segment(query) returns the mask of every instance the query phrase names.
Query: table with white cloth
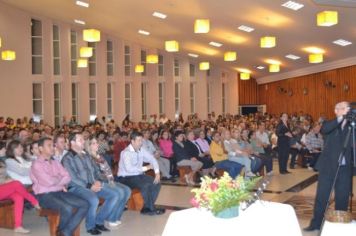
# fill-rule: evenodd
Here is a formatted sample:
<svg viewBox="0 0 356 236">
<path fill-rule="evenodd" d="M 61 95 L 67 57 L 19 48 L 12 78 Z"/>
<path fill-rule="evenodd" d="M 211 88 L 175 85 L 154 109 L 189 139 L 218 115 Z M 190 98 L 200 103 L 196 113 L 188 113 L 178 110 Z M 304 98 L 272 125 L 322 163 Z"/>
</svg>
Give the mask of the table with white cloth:
<svg viewBox="0 0 356 236">
<path fill-rule="evenodd" d="M 333 236 L 337 235 L 342 236 L 356 236 L 356 221 L 352 221 L 351 223 L 335 223 L 327 221 L 325 221 L 322 231 L 321 236 Z"/>
<path fill-rule="evenodd" d="M 238 217 L 227 219 L 223 219 L 213 216 L 211 212 L 203 209 L 192 208 L 171 213 L 163 232 L 162 236 L 182 236 L 201 235 L 205 236 L 212 235 L 251 235 L 296 236 L 302 236 L 301 230 L 293 207 L 290 205 L 278 203 L 262 201 L 257 201 L 247 209 L 244 211 L 240 210 Z"/>
</svg>

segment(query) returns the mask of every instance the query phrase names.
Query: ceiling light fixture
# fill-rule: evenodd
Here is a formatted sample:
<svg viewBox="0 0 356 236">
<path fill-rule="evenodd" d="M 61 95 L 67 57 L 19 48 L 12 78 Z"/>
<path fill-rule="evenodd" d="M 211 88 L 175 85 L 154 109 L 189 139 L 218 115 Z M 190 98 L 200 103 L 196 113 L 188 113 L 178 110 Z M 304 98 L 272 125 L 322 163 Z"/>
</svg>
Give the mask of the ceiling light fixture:
<svg viewBox="0 0 356 236">
<path fill-rule="evenodd" d="M 255 30 L 254 28 L 244 25 L 242 25 L 237 28 L 242 31 L 249 32 L 249 33 Z"/>
<path fill-rule="evenodd" d="M 135 68 L 135 72 L 138 73 L 143 73 L 144 71 L 144 66 L 142 65 L 136 65 Z"/>
<path fill-rule="evenodd" d="M 272 59 L 268 59 L 264 61 L 269 64 L 275 64 L 279 65 L 282 63 L 280 61 Z"/>
<path fill-rule="evenodd" d="M 208 33 L 210 30 L 210 23 L 209 19 L 197 19 L 196 21 L 195 19 L 194 28 L 194 33 Z"/>
<path fill-rule="evenodd" d="M 280 65 L 278 64 L 270 64 L 269 67 L 269 72 L 274 73 L 281 71 L 280 70 Z"/>
<path fill-rule="evenodd" d="M 141 30 L 138 30 L 138 33 L 144 35 L 150 35 L 150 32 L 143 30 L 139 29 Z"/>
<path fill-rule="evenodd" d="M 162 19 L 164 19 L 168 16 L 164 14 L 159 12 L 154 12 L 152 15 L 155 17 Z"/>
<path fill-rule="evenodd" d="M 166 51 L 171 52 L 178 52 L 179 50 L 179 43 L 177 41 L 173 40 L 169 41 L 165 41 L 165 47 Z"/>
<path fill-rule="evenodd" d="M 316 63 L 320 63 L 323 62 L 323 54 L 321 53 L 317 54 L 310 54 L 309 57 L 309 63 L 314 63 L 312 64 Z"/>
<path fill-rule="evenodd" d="M 276 37 L 272 36 L 264 36 L 266 37 L 261 37 L 260 42 L 260 47 L 263 48 L 272 48 L 276 46 Z"/>
<path fill-rule="evenodd" d="M 91 47 L 81 47 L 80 50 L 80 57 L 84 58 L 88 58 L 92 56 L 93 54 L 93 48 Z"/>
<path fill-rule="evenodd" d="M 215 47 L 221 47 L 223 44 L 216 42 L 212 41 L 208 44 Z"/>
<path fill-rule="evenodd" d="M 86 29 L 84 30 L 83 31 L 83 40 L 87 42 L 100 42 L 101 36 L 101 34 L 99 30 L 93 29 Z"/>
<path fill-rule="evenodd" d="M 280 5 L 289 9 L 291 9 L 295 11 L 296 11 L 304 7 L 304 5 L 293 1 L 289 1 L 287 2 L 283 3 L 285 4 Z"/>
<path fill-rule="evenodd" d="M 236 61 L 237 57 L 236 52 L 232 51 L 227 51 L 229 52 L 225 52 L 224 55 L 224 61 Z"/>
<path fill-rule="evenodd" d="M 317 25 L 320 26 L 325 26 L 327 27 L 335 25 L 338 23 L 338 12 L 336 11 L 324 11 L 317 14 Z"/>
<path fill-rule="evenodd" d="M 262 70 L 266 68 L 263 66 L 257 66 L 256 68 L 260 70 Z"/>
<path fill-rule="evenodd" d="M 16 52 L 14 51 L 9 50 L 5 50 L 4 52 L 3 50 L 1 54 L 2 60 L 11 61 L 15 60 L 16 58 Z"/>
<path fill-rule="evenodd" d="M 84 68 L 88 67 L 88 60 L 86 59 L 78 59 L 77 62 L 77 67 L 80 68 Z"/>
<path fill-rule="evenodd" d="M 352 44 L 352 42 L 342 39 L 338 39 L 338 40 L 333 41 L 333 43 L 341 46 L 347 46 Z"/>
<path fill-rule="evenodd" d="M 158 62 L 158 55 L 154 54 L 150 54 L 146 56 L 146 62 L 150 64 L 157 64 Z"/>
<path fill-rule="evenodd" d="M 83 7 L 84 7 L 88 8 L 89 7 L 89 3 L 81 1 L 76 1 L 76 5 Z"/>
<path fill-rule="evenodd" d="M 202 70 L 209 70 L 210 66 L 209 62 L 200 62 L 199 65 L 199 69 Z"/>
<path fill-rule="evenodd" d="M 284 57 L 294 60 L 296 60 L 300 59 L 300 57 L 292 54 L 289 54 Z"/>
<path fill-rule="evenodd" d="M 305 51 L 311 53 L 316 54 L 325 53 L 325 50 L 324 49 L 312 46 L 310 47 L 308 47 L 304 48 Z"/>
<path fill-rule="evenodd" d="M 241 72 L 240 75 L 240 79 L 243 80 L 249 80 L 250 78 L 250 73 L 245 72 Z"/>
<path fill-rule="evenodd" d="M 199 56 L 199 55 L 191 53 L 188 53 L 188 56 L 195 58 L 198 58 Z"/>
<path fill-rule="evenodd" d="M 76 19 L 73 21 L 78 24 L 85 25 L 86 24 L 85 21 Z"/>
</svg>

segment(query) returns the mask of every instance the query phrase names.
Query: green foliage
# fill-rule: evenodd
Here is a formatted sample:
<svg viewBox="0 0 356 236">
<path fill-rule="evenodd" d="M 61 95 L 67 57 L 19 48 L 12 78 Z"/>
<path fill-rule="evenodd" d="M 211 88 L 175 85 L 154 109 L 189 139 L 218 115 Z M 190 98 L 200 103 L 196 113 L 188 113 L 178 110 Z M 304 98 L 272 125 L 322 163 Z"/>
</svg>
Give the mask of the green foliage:
<svg viewBox="0 0 356 236">
<path fill-rule="evenodd" d="M 205 208 L 211 211 L 215 215 L 223 210 L 234 206 L 238 206 L 241 202 L 246 201 L 252 198 L 252 194 L 251 191 L 257 183 L 262 177 L 255 178 L 248 180 L 244 180 L 243 176 L 239 176 L 234 179 L 231 178 L 228 173 L 225 172 L 223 176 L 219 179 L 213 179 L 207 176 L 202 179 L 201 187 L 191 190 L 196 195 L 191 201 L 192 205 L 196 207 Z"/>
</svg>

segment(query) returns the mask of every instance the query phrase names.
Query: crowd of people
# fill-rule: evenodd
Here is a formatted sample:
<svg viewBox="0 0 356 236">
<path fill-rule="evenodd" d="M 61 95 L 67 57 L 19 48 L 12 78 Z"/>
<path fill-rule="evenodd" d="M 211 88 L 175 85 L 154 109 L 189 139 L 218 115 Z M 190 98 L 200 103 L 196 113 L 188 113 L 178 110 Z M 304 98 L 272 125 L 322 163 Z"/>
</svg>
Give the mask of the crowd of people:
<svg viewBox="0 0 356 236">
<path fill-rule="evenodd" d="M 58 227 L 58 234 L 71 235 L 84 218 L 87 232 L 94 236 L 113 229 L 122 223 L 121 218 L 133 188 L 139 189 L 145 201 L 140 214 L 151 215 L 165 214 L 165 210 L 154 206 L 161 187 L 160 181 L 177 181 L 178 167 L 189 166 L 192 171 L 184 176 L 186 184 L 195 186 L 197 181 L 196 175 L 216 177 L 218 169 L 226 171 L 233 177 L 243 173 L 247 179 L 263 173 L 273 175 L 273 157 L 279 158 L 279 174 L 288 174 L 287 165 L 290 156 L 290 169 L 295 168 L 297 157 L 301 159 L 302 166 L 316 171 L 315 163 L 323 147 L 323 138 L 319 132 L 321 119 L 313 121 L 312 117 L 301 112 L 289 115 L 283 114 L 279 116 L 259 113 L 242 116 L 229 114 L 216 116 L 212 112 L 206 120 L 199 119 L 198 114 L 190 115 L 185 121 L 180 114 L 177 120 L 171 121 L 163 115 L 159 120 L 155 115 L 142 122 L 132 122 L 127 116 L 120 125 L 113 120 L 108 121 L 105 117 L 86 124 L 80 124 L 74 119 L 67 123 L 64 118 L 61 127 L 52 127 L 44 122 L 36 123 L 26 118 L 16 120 L 0 117 L 0 200 L 11 199 L 15 206 L 15 231 L 21 233 L 29 233 L 22 225 L 23 203 L 26 198 L 36 209 L 47 208 L 60 212 L 60 223 Z M 153 176 L 144 174 L 148 169 L 154 172 Z M 98 208 L 101 199 L 103 204 Z"/>
</svg>

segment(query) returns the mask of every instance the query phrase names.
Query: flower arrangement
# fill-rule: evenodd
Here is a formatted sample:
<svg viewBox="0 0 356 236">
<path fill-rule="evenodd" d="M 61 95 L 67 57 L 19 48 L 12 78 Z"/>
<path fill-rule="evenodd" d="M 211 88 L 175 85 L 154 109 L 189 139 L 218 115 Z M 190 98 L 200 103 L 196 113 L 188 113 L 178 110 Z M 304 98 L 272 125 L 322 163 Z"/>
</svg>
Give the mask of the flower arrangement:
<svg viewBox="0 0 356 236">
<path fill-rule="evenodd" d="M 211 211 L 215 216 L 224 210 L 234 207 L 239 206 L 241 202 L 243 202 L 252 199 L 252 193 L 250 192 L 256 184 L 260 179 L 260 177 L 248 180 L 245 180 L 243 176 L 239 176 L 234 179 L 231 178 L 226 171 L 223 176 L 219 179 L 213 179 L 209 177 L 205 176 L 202 180 L 200 188 L 190 190 L 195 193 L 195 197 L 191 198 L 191 203 L 194 207 L 201 208 L 205 208 Z"/>
</svg>

